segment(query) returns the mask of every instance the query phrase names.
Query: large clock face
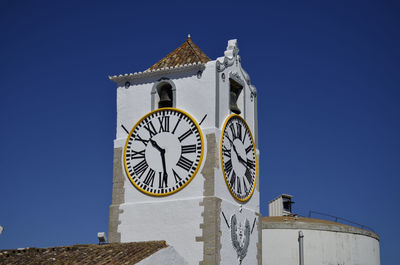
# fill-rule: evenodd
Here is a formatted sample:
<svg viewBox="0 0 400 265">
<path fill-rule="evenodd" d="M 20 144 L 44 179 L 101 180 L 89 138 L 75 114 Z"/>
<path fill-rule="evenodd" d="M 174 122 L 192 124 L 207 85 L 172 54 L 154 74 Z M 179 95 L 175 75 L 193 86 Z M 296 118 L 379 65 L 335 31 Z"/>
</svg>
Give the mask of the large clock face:
<svg viewBox="0 0 400 265">
<path fill-rule="evenodd" d="M 257 172 L 256 151 L 254 141 L 250 130 L 245 120 L 238 115 L 232 114 L 228 118 L 223 127 L 221 138 L 221 161 L 224 177 L 229 190 L 233 197 L 242 202 L 247 201 L 253 193 L 256 181 Z"/>
<path fill-rule="evenodd" d="M 144 193 L 155 196 L 165 196 L 176 192 L 184 187 L 191 181 L 198 171 L 201 164 L 203 153 L 203 138 L 198 124 L 191 116 L 180 110 L 173 108 L 163 108 L 146 114 L 132 129 L 125 144 L 124 155 L 124 162 L 127 175 L 134 186 Z"/>
</svg>

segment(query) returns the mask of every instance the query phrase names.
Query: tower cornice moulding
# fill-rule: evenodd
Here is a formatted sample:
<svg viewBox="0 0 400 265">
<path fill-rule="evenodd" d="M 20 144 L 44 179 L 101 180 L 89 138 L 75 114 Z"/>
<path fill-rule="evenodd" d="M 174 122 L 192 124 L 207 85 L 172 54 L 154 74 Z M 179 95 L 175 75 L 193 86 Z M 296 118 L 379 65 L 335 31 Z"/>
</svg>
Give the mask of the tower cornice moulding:
<svg viewBox="0 0 400 265">
<path fill-rule="evenodd" d="M 109 79 L 120 85 L 125 83 L 124 82 L 130 81 L 134 79 L 138 79 L 152 77 L 159 75 L 163 75 L 173 73 L 195 70 L 204 70 L 205 68 L 205 64 L 200 62 L 196 62 L 198 63 L 180 65 L 175 67 L 167 67 L 159 69 L 153 70 L 149 70 L 149 69 L 142 72 L 138 72 L 120 75 L 109 76 Z"/>
</svg>

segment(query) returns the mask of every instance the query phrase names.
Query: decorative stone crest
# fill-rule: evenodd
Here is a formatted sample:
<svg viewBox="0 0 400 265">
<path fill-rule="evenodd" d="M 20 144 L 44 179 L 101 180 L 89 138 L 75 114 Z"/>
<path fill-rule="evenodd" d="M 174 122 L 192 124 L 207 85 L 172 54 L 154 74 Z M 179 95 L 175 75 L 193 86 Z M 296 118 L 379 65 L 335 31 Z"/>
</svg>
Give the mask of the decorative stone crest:
<svg viewBox="0 0 400 265">
<path fill-rule="evenodd" d="M 236 214 L 233 214 L 231 218 L 231 223 L 230 227 L 231 231 L 231 238 L 233 247 L 236 251 L 239 263 L 240 265 L 247 254 L 248 249 L 250 240 L 251 229 L 250 228 L 250 224 L 247 218 L 245 219 L 244 223 L 238 223 L 236 216 Z"/>
</svg>

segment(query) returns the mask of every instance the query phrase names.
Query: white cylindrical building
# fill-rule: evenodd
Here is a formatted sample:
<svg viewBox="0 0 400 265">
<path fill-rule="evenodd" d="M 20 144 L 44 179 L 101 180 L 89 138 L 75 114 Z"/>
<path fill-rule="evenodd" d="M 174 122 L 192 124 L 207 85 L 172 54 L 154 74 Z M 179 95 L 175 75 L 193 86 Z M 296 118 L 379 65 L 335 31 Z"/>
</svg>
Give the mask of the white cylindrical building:
<svg viewBox="0 0 400 265">
<path fill-rule="evenodd" d="M 263 265 L 299 265 L 299 231 L 303 232 L 304 264 L 309 265 L 380 265 L 379 236 L 374 232 L 343 224 L 331 221 L 293 216 L 274 216 L 270 217 L 264 217 L 262 221 L 262 253 Z"/>
</svg>

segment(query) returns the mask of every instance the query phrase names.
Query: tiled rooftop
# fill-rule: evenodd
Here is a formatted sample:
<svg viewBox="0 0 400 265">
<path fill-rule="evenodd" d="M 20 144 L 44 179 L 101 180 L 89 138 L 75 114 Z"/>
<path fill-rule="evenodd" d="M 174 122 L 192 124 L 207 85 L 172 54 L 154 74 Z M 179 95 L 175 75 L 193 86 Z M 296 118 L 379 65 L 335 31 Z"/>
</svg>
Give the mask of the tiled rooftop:
<svg viewBox="0 0 400 265">
<path fill-rule="evenodd" d="M 15 250 L 0 250 L 0 264 L 20 265 L 47 264 L 135 264 L 167 246 L 165 241 L 151 241 L 149 242 L 119 243 L 115 243 L 99 245 L 80 245 L 46 248 L 28 248 Z"/>
<path fill-rule="evenodd" d="M 179 47 L 155 64 L 148 69 L 151 71 L 168 67 L 176 67 L 181 65 L 197 63 L 205 63 L 211 60 L 207 55 L 203 53 L 199 47 L 195 44 L 193 42 L 189 36 L 186 41 Z"/>
</svg>

